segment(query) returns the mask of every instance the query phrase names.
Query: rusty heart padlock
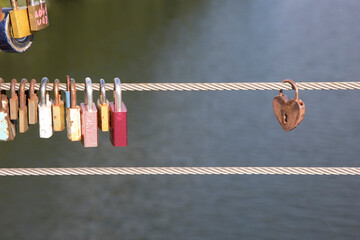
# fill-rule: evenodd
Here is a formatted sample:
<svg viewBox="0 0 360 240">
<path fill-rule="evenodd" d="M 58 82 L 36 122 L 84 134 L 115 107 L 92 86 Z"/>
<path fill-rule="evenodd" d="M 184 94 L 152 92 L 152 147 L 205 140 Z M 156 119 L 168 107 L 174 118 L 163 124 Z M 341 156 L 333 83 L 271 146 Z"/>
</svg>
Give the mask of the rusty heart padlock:
<svg viewBox="0 0 360 240">
<path fill-rule="evenodd" d="M 295 91 L 295 98 L 290 100 L 289 100 L 287 96 L 283 94 L 283 90 L 281 89 L 278 96 L 273 99 L 273 105 L 274 113 L 278 121 L 285 131 L 289 131 L 295 128 L 300 124 L 304 117 L 305 113 L 305 105 L 301 99 L 299 99 L 299 92 L 295 82 L 289 79 L 287 79 L 282 82 L 285 83 L 290 83 L 292 87 Z"/>
</svg>

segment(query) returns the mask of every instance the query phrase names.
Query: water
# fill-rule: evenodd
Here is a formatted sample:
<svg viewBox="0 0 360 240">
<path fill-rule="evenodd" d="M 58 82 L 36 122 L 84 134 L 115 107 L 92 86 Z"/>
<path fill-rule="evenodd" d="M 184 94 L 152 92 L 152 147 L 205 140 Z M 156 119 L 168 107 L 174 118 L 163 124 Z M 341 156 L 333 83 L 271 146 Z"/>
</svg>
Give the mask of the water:
<svg viewBox="0 0 360 240">
<path fill-rule="evenodd" d="M 57 76 L 63 81 L 66 74 L 70 74 L 80 82 L 88 75 L 96 82 L 102 76 L 109 83 L 114 76 L 120 76 L 123 82 L 194 82 L 281 81 L 287 77 L 297 81 L 358 81 L 360 73 L 360 32 L 358 27 L 360 2 L 355 0 L 305 0 L 193 1 L 138 0 L 130 1 L 51 1 L 49 9 L 51 28 L 36 35 L 33 47 L 27 53 L 19 55 L 0 54 L 1 77 L 8 81 L 12 78 L 48 76 L 53 81 Z M 360 202 L 359 177 L 343 176 L 114 176 L 66 177 L 12 177 L 0 178 L 0 239 L 359 239 Z M 99 147 L 95 149 L 84 149 L 81 144 L 68 142 L 64 132 L 55 134 L 50 140 L 39 139 L 37 126 L 32 126 L 28 133 L 17 136 L 16 142 L 0 144 L 0 167 L 68 167 L 93 166 L 359 166 L 360 104 L 358 91 L 300 91 L 300 97 L 306 104 L 306 116 L 300 127 L 286 134 L 276 121 L 272 111 L 272 100 L 278 91 L 245 91 L 238 92 L 124 92 L 124 100 L 129 110 L 128 119 L 129 146 L 125 148 L 112 148 L 107 133 L 99 133 Z M 294 92 L 285 91 L 292 98 Z M 84 101 L 80 93 L 77 100 Z"/>
</svg>

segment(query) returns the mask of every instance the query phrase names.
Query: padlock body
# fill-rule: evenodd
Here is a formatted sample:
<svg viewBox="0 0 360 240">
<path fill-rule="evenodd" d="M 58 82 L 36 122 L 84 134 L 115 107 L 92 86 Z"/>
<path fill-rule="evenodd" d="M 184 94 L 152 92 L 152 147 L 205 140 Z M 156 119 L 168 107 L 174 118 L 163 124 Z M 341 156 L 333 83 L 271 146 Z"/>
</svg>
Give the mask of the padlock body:
<svg viewBox="0 0 360 240">
<path fill-rule="evenodd" d="M 66 111 L 66 115 L 67 133 L 68 139 L 71 141 L 80 141 L 81 139 L 81 108 L 78 106 L 75 107 L 77 108 L 67 108 Z"/>
<path fill-rule="evenodd" d="M 285 131 L 289 131 L 295 128 L 300 124 L 303 119 L 305 115 L 305 105 L 302 101 L 301 99 L 290 99 L 285 95 L 277 96 L 273 99 L 273 105 L 274 113 L 278 121 Z"/>
<path fill-rule="evenodd" d="M 63 100 L 62 102 L 60 99 L 59 104 L 56 105 L 55 103 L 53 106 L 53 123 L 54 131 L 60 131 L 64 130 L 65 126 L 65 113 Z"/>
<path fill-rule="evenodd" d="M 33 97 L 28 99 L 28 110 L 29 124 L 36 124 L 38 121 L 38 97 L 36 96 Z"/>
<path fill-rule="evenodd" d="M 11 122 L 9 116 L 9 111 L 7 107 L 5 108 L 0 109 L 0 141 L 10 141 L 15 139 L 16 133 L 15 127 Z M 6 96 L 2 96 L 2 102 L 4 106 L 5 104 L 3 103 L 8 103 Z"/>
<path fill-rule="evenodd" d="M 50 138 L 53 134 L 52 115 L 52 106 L 51 102 L 46 103 L 42 107 L 40 103 L 38 106 L 39 122 L 39 128 L 40 138 Z"/>
<path fill-rule="evenodd" d="M 10 15 L 12 30 L 14 38 L 23 38 L 27 36 L 31 35 L 29 21 L 28 15 L 28 11 L 26 6 L 22 7 L 19 7 L 18 9 L 10 11 Z"/>
<path fill-rule="evenodd" d="M 23 107 L 25 108 L 19 108 L 19 118 L 18 122 L 19 126 L 19 132 L 21 133 L 25 133 L 28 129 L 29 127 L 28 122 L 28 118 L 27 107 Z"/>
<path fill-rule="evenodd" d="M 10 119 L 13 120 L 17 120 L 18 118 L 18 114 L 19 104 L 18 97 L 16 96 L 12 97 L 11 97 L 9 101 L 10 101 Z"/>
<path fill-rule="evenodd" d="M 33 31 L 38 31 L 43 29 L 49 26 L 48 16 L 46 3 L 45 2 L 41 3 L 37 2 L 36 4 L 32 6 L 30 4 L 28 7 L 28 11 L 30 26 L 30 30 Z"/>
<path fill-rule="evenodd" d="M 115 109 L 115 105 L 112 101 L 110 104 L 110 139 L 113 146 L 118 147 L 127 146 L 127 111 L 126 107 L 124 103 L 122 103 L 122 111 L 120 112 L 116 112 Z"/>
<path fill-rule="evenodd" d="M 88 111 L 88 106 L 83 103 L 80 104 L 81 110 L 81 118 L 82 138 L 82 143 L 84 147 L 97 147 L 98 145 L 98 116 L 97 109 L 94 103 L 92 105 L 92 111 Z"/>
<path fill-rule="evenodd" d="M 100 101 L 100 100 L 97 101 L 98 115 L 98 126 L 101 131 L 109 131 L 110 125 L 110 109 L 108 100 L 105 104 L 101 104 Z"/>
</svg>

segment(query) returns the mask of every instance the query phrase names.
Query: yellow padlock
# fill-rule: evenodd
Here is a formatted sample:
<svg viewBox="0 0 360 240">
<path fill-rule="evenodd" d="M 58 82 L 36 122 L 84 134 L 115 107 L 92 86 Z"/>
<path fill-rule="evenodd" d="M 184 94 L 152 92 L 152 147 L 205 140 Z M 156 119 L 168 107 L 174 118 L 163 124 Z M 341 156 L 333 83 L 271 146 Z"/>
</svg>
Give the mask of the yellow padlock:
<svg viewBox="0 0 360 240">
<path fill-rule="evenodd" d="M 59 83 L 60 83 L 59 79 L 56 79 L 54 82 L 54 92 L 55 98 L 52 111 L 53 115 L 53 125 L 54 131 L 60 131 L 64 130 L 65 126 L 65 118 L 64 103 L 61 99 L 61 94 L 59 94 Z"/>
<path fill-rule="evenodd" d="M 109 102 L 106 98 L 105 81 L 102 79 L 100 79 L 100 97 L 97 102 L 98 114 L 98 126 L 101 131 L 109 131 L 110 119 L 109 114 L 110 116 L 110 107 Z"/>
<path fill-rule="evenodd" d="M 29 17 L 28 18 L 28 13 L 27 6 L 19 7 L 18 5 L 18 1 L 16 0 L 10 0 L 12 8 L 12 9 L 9 14 L 10 14 L 11 25 L 13 37 L 16 38 L 23 38 L 27 36 L 31 35 Z"/>
</svg>

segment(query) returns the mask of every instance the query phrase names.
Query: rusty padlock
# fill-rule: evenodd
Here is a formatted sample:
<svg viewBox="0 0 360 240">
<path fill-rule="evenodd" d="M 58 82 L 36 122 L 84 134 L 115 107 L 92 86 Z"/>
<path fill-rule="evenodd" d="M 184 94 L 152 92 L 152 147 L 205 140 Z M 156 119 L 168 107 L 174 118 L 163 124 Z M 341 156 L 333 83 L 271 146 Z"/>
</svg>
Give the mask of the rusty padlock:
<svg viewBox="0 0 360 240">
<path fill-rule="evenodd" d="M 10 105 L 10 119 L 13 120 L 17 120 L 18 118 L 18 111 L 19 105 L 18 96 L 16 90 L 16 83 L 17 83 L 16 79 L 12 79 L 11 83 L 10 92 L 11 90 Z"/>
<path fill-rule="evenodd" d="M 45 76 L 41 81 L 40 89 L 41 93 L 41 100 L 39 104 L 38 103 L 39 124 L 39 128 L 40 138 L 49 138 L 53 135 L 52 114 L 52 102 L 50 99 L 49 93 L 47 92 L 46 87 L 48 80 Z"/>
<path fill-rule="evenodd" d="M 81 109 L 80 107 L 76 105 L 76 89 L 75 80 L 71 79 L 70 83 L 71 101 L 71 107 L 66 109 L 66 113 L 67 133 L 68 139 L 71 141 L 80 141 L 82 136 L 81 135 Z"/>
<path fill-rule="evenodd" d="M 32 32 L 41 30 L 49 26 L 49 22 L 48 17 L 47 8 L 46 4 L 44 0 L 39 0 L 39 2 L 35 2 L 34 0 L 26 0 L 28 13 L 30 28 Z"/>
<path fill-rule="evenodd" d="M 122 102 L 121 83 L 119 78 L 115 78 L 114 81 L 114 102 L 110 102 L 110 139 L 112 144 L 116 147 L 127 146 L 127 109 L 124 103 Z"/>
<path fill-rule="evenodd" d="M 30 85 L 29 95 L 28 102 L 28 110 L 29 124 L 36 124 L 38 121 L 38 101 L 39 103 L 38 97 L 35 91 L 35 87 L 36 81 L 35 79 L 32 79 Z"/>
<path fill-rule="evenodd" d="M 27 99 L 25 92 L 25 85 L 28 81 L 25 78 L 21 80 L 19 94 L 20 101 L 19 114 L 19 118 L 18 122 L 19 126 L 19 131 L 20 133 L 24 133 L 29 129 L 28 118 L 28 111 L 26 103 L 26 97 Z"/>
<path fill-rule="evenodd" d="M 98 117 L 98 126 L 101 131 L 109 131 L 109 127 L 110 123 L 109 119 L 110 115 L 110 111 L 109 102 L 106 98 L 105 82 L 104 79 L 100 79 L 100 96 L 98 100 L 97 99 Z"/>
<path fill-rule="evenodd" d="M 65 126 L 65 116 L 64 103 L 61 99 L 61 94 L 59 94 L 59 83 L 60 83 L 59 79 L 56 79 L 54 82 L 54 102 L 52 111 L 53 113 L 53 123 L 54 131 L 60 131 L 64 130 Z"/>
<path fill-rule="evenodd" d="M 0 141 L 9 141 L 14 140 L 14 139 L 16 135 L 16 131 L 14 125 L 11 123 L 9 115 L 8 100 L 6 96 L 1 93 L 1 83 L 3 83 L 3 79 L 0 78 Z"/>
<path fill-rule="evenodd" d="M 97 147 L 98 145 L 98 126 L 97 113 L 97 109 L 94 103 L 93 102 L 93 97 L 92 84 L 91 79 L 87 77 L 85 80 L 85 94 L 84 92 L 85 99 L 85 103 L 81 103 L 80 105 L 81 109 L 81 116 L 82 138 L 82 143 L 84 147 Z"/>
<path fill-rule="evenodd" d="M 295 98 L 290 100 L 289 100 L 287 96 L 283 94 L 283 90 L 281 89 L 278 96 L 273 99 L 273 105 L 274 113 L 278 121 L 285 131 L 289 131 L 295 128 L 300 124 L 304 117 L 305 113 L 305 105 L 301 99 L 299 99 L 299 92 L 295 82 L 289 79 L 287 79 L 282 82 L 285 83 L 290 83 L 292 87 L 295 91 Z"/>
</svg>

